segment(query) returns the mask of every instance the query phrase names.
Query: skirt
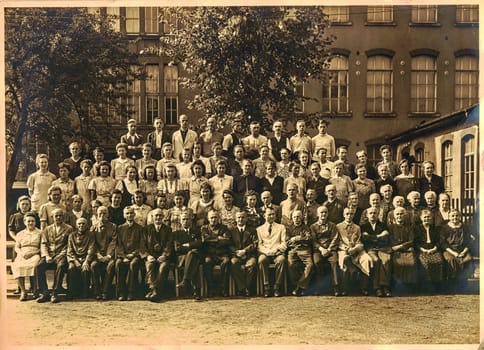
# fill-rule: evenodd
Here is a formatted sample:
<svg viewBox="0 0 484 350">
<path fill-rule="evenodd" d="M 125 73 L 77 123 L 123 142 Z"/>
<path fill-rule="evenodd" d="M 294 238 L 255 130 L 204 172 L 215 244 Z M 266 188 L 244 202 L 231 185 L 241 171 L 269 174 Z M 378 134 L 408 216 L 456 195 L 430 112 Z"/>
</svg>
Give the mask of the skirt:
<svg viewBox="0 0 484 350">
<path fill-rule="evenodd" d="M 436 252 L 431 254 L 425 253 L 419 253 L 419 261 L 422 267 L 425 279 L 432 282 L 441 282 L 443 279 L 443 260 L 442 256 L 440 252 Z"/>
<path fill-rule="evenodd" d="M 37 254 L 25 260 L 21 255 L 18 255 L 12 265 L 12 269 L 13 277 L 16 279 L 20 277 L 30 277 L 35 275 L 35 270 L 40 260 L 40 255 Z"/>
<path fill-rule="evenodd" d="M 403 283 L 416 283 L 417 279 L 416 272 L 416 260 L 413 252 L 395 252 L 392 254 L 393 272 L 393 279 L 399 281 Z"/>
</svg>

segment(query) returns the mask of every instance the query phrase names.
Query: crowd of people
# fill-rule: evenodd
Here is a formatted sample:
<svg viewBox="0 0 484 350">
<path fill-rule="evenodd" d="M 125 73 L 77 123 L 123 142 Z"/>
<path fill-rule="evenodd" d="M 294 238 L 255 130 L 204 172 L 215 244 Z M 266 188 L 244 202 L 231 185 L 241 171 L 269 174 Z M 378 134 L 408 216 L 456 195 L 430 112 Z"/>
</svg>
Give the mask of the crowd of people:
<svg viewBox="0 0 484 350">
<path fill-rule="evenodd" d="M 461 212 L 451 208 L 451 197 L 445 192 L 442 178 L 434 173 L 434 164 L 428 160 L 422 163 L 423 177 L 415 178 L 411 172 L 412 163 L 407 159 L 393 161 L 391 146 L 380 147 L 381 159 L 375 166 L 369 162 L 365 150 L 356 151 L 357 164 L 349 163 L 347 146 L 336 147 L 334 137 L 328 134 L 328 120 L 319 120 L 317 136 L 308 136 L 304 120 L 296 121 L 296 134 L 288 138 L 281 121 L 274 121 L 272 137 L 262 136 L 259 122 L 251 122 L 249 135 L 243 135 L 242 120 L 232 120 L 232 131 L 226 136 L 216 130 L 216 119 L 208 118 L 205 132 L 198 134 L 188 127 L 188 116 L 180 115 L 180 129 L 168 136 L 161 119 L 154 119 L 154 130 L 145 137 L 137 133 L 137 121 L 130 119 L 127 124 L 128 131 L 116 146 L 117 157 L 108 162 L 101 147 L 94 148 L 91 159 L 82 157 L 80 143 L 72 142 L 69 147 L 71 156 L 58 164 L 58 176 L 50 172 L 47 154 L 37 154 L 36 161 L 38 170 L 29 176 L 27 182 L 29 194 L 18 197 L 17 212 L 10 216 L 8 228 L 11 239 L 15 241 L 15 259 L 11 269 L 18 282 L 21 302 L 29 299 L 25 279 L 29 276 L 31 290 L 37 302 L 60 302 L 59 294 L 66 292 L 69 298 L 85 298 L 131 300 L 143 296 L 152 302 L 165 299 L 169 272 L 176 269 L 176 289 L 199 301 L 205 284 L 208 297 L 217 295 L 228 296 L 230 282 L 235 285 L 236 295 L 246 297 L 258 294 L 277 297 L 286 293 L 298 296 L 323 293 L 330 288 L 335 296 L 344 296 L 358 288 L 361 294 L 388 297 L 403 290 L 412 293 L 418 283 L 420 290 L 436 293 L 462 285 L 473 271 L 471 247 L 476 235 L 463 222 Z M 53 286 L 49 289 L 46 278 L 46 270 L 54 270 Z M 67 291 L 62 285 L 67 274 Z"/>
</svg>

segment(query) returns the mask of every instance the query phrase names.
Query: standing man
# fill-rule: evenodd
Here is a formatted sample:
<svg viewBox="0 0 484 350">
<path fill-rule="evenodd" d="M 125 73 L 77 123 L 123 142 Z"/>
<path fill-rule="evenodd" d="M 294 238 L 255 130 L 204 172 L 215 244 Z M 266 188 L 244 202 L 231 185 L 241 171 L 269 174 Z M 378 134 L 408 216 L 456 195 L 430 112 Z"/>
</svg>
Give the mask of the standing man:
<svg viewBox="0 0 484 350">
<path fill-rule="evenodd" d="M 256 121 L 252 121 L 250 124 L 250 135 L 242 139 L 242 144 L 243 144 L 246 157 L 250 159 L 255 159 L 260 156 L 259 149 L 263 144 L 267 144 L 268 140 L 266 136 L 260 134 L 260 128 L 261 130 L 260 122 Z"/>
<path fill-rule="evenodd" d="M 274 133 L 273 137 L 269 138 L 269 142 L 268 145 L 270 150 L 271 156 L 274 161 L 280 162 L 281 160 L 280 152 L 283 147 L 290 150 L 289 139 L 287 136 L 283 135 L 283 122 L 280 120 L 276 120 L 273 124 L 273 129 L 272 127 Z"/>
<path fill-rule="evenodd" d="M 151 144 L 153 152 L 152 157 L 157 160 L 161 160 L 161 151 L 163 143 L 171 142 L 172 140 L 168 133 L 163 131 L 164 123 L 161 118 L 155 118 L 153 122 L 154 131 L 147 135 L 147 142 Z"/>
<path fill-rule="evenodd" d="M 382 157 L 382 160 L 376 164 L 376 168 L 378 169 L 381 163 L 382 164 L 386 164 L 388 167 L 390 175 L 390 177 L 394 178 L 400 173 L 398 165 L 392 158 L 392 150 L 390 145 L 382 145 L 379 150 Z"/>
<path fill-rule="evenodd" d="M 269 264 L 274 263 L 275 265 L 275 278 L 273 288 L 275 297 L 279 297 L 282 296 L 281 285 L 283 282 L 285 271 L 285 253 L 287 248 L 286 237 L 286 227 L 283 225 L 275 222 L 275 212 L 273 208 L 267 208 L 264 214 L 265 218 L 265 223 L 257 228 L 258 250 L 259 254 L 258 263 L 258 267 L 262 274 L 264 290 L 264 297 L 269 297 L 270 295 Z"/>
<path fill-rule="evenodd" d="M 249 159 L 244 159 L 242 162 L 242 169 L 243 173 L 239 176 L 235 176 L 233 182 L 233 190 L 235 197 L 235 205 L 239 207 L 243 207 L 245 203 L 244 198 L 245 194 L 252 190 L 259 194 L 261 192 L 261 188 L 260 179 L 253 174 L 253 170 L 252 161 Z"/>
<path fill-rule="evenodd" d="M 246 210 L 238 210 L 235 215 L 236 222 L 236 226 L 231 229 L 231 243 L 230 247 L 232 255 L 231 261 L 232 271 L 232 275 L 235 281 L 237 292 L 238 290 L 238 295 L 249 297 L 256 277 L 257 255 L 257 234 L 254 228 L 247 226 L 247 222 L 248 216 Z"/>
<path fill-rule="evenodd" d="M 206 130 L 200 134 L 199 140 L 202 146 L 202 155 L 205 157 L 210 157 L 214 155 L 212 147 L 214 143 L 222 144 L 224 137 L 222 133 L 216 131 L 216 117 L 208 117 L 206 124 Z"/>
<path fill-rule="evenodd" d="M 175 131 L 172 136 L 173 156 L 175 159 L 179 160 L 182 153 L 185 148 L 189 148 L 192 149 L 194 144 L 198 139 L 197 133 L 189 128 L 188 117 L 185 113 L 179 116 L 179 120 L 180 126 L 179 130 Z"/>
<path fill-rule="evenodd" d="M 127 123 L 128 134 L 122 135 L 120 139 L 120 143 L 125 143 L 127 146 L 127 157 L 134 160 L 141 158 L 141 152 L 142 146 L 144 142 L 143 137 L 137 133 L 137 123 L 135 119 L 130 119 Z"/>
<path fill-rule="evenodd" d="M 319 133 L 312 138 L 312 149 L 314 153 L 312 154 L 313 160 L 317 161 L 321 158 L 315 153 L 321 148 L 325 148 L 327 152 L 326 156 L 328 161 L 334 158 L 335 154 L 335 140 L 333 136 L 327 133 L 327 128 L 329 124 L 329 121 L 320 119 L 318 125 L 318 129 Z"/>
<path fill-rule="evenodd" d="M 41 294 L 36 302 L 43 303 L 50 299 L 52 303 L 56 303 L 60 301 L 57 294 L 63 290 L 62 285 L 65 274 L 67 270 L 67 247 L 68 239 L 73 229 L 71 226 L 64 223 L 64 211 L 61 209 L 54 209 L 52 212 L 54 222 L 43 230 L 41 240 L 41 259 L 36 269 L 36 274 L 38 281 L 39 290 Z M 51 297 L 49 293 L 45 274 L 46 270 L 55 270 L 53 291 Z"/>
<path fill-rule="evenodd" d="M 243 135 L 242 122 L 241 118 L 244 113 L 241 111 L 236 113 L 231 125 L 232 127 L 232 132 L 224 137 L 222 144 L 223 150 L 223 155 L 230 159 L 234 159 L 234 147 L 241 144 L 241 142 Z"/>
<path fill-rule="evenodd" d="M 316 198 L 316 202 L 321 205 L 327 198 L 325 194 L 325 188 L 329 183 L 328 179 L 323 178 L 320 174 L 321 172 L 321 167 L 319 163 L 315 162 L 310 165 L 311 177 L 308 177 L 306 187 L 308 189 L 314 189 L 316 192 L 317 197 Z"/>
<path fill-rule="evenodd" d="M 288 228 L 287 234 L 288 269 L 293 284 L 296 286 L 291 295 L 298 296 L 303 296 L 308 287 L 313 272 L 312 249 L 312 237 L 310 228 L 303 223 L 303 212 L 300 210 L 295 210 L 292 214 L 293 225 Z"/>
<path fill-rule="evenodd" d="M 312 153 L 312 140 L 310 136 L 305 133 L 306 125 L 304 120 L 301 119 L 296 122 L 296 134 L 291 137 L 289 141 L 291 150 L 293 155 L 293 159 L 297 159 L 299 152 L 304 151 L 311 155 Z"/>
<path fill-rule="evenodd" d="M 118 227 L 117 231 L 116 262 L 115 268 L 116 273 L 118 301 L 123 301 L 127 300 L 129 301 L 134 300 L 136 281 L 140 267 L 142 254 L 144 254 L 145 247 L 144 236 L 144 228 L 134 221 L 135 215 L 135 210 L 130 206 L 126 206 L 123 211 L 126 222 Z"/>
</svg>

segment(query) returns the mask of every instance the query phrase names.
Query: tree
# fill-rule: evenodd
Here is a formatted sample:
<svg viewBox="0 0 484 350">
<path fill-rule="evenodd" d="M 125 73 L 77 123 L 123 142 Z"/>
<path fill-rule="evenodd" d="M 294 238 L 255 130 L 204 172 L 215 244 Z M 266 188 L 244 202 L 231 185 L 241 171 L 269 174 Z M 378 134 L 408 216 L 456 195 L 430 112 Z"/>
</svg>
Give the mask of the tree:
<svg viewBox="0 0 484 350">
<path fill-rule="evenodd" d="M 6 122 L 7 160 L 7 189 L 11 189 L 20 162 L 25 156 L 22 145 L 26 137 L 47 143 L 52 154 L 62 154 L 67 148 L 66 143 L 73 138 L 83 143 L 95 144 L 108 135 L 101 135 L 94 126 L 93 120 L 107 122 L 107 110 L 115 110 L 120 116 L 129 114 L 127 106 L 122 103 L 128 82 L 138 77 L 131 67 L 137 64 L 137 55 L 129 52 L 128 43 L 121 34 L 111 30 L 111 20 L 105 16 L 88 14 L 86 9 L 76 8 L 6 8 L 5 13 Z"/>
<path fill-rule="evenodd" d="M 196 95 L 188 103 L 189 108 L 201 110 L 203 117 L 216 116 L 222 126 L 230 114 L 240 111 L 244 112 L 246 125 L 252 120 L 260 120 L 266 127 L 274 117 L 285 119 L 294 118 L 295 103 L 308 98 L 296 93 L 296 86 L 311 79 L 325 80 L 330 52 L 329 47 L 334 40 L 334 36 L 325 36 L 324 32 L 329 23 L 321 7 L 200 7 L 193 9 L 171 9 L 170 19 L 176 16 L 178 22 L 171 26 L 171 35 L 163 36 L 157 53 L 171 57 L 175 63 L 180 62 L 189 74 L 180 84 L 195 91 Z M 166 22 L 167 18 L 161 18 Z"/>
</svg>

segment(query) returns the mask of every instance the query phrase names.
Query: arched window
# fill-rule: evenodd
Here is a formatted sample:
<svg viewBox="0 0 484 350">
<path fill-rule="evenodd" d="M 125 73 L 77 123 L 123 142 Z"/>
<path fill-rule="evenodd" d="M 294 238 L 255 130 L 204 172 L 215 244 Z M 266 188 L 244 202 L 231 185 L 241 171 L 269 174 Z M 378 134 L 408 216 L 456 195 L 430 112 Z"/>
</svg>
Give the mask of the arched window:
<svg viewBox="0 0 484 350">
<path fill-rule="evenodd" d="M 478 103 L 478 85 L 479 77 L 478 58 L 471 55 L 464 55 L 456 58 L 455 75 L 455 110 L 460 110 Z"/>
<path fill-rule="evenodd" d="M 452 174 L 453 158 L 453 145 L 452 141 L 447 141 L 442 144 L 442 175 L 444 180 L 445 190 L 452 197 L 452 180 L 453 172 Z"/>
<path fill-rule="evenodd" d="M 414 176 L 418 178 L 422 177 L 423 176 L 423 172 L 421 167 L 424 160 L 424 145 L 422 144 L 418 144 L 415 148 L 415 172 Z"/>
<path fill-rule="evenodd" d="M 333 56 L 330 62 L 328 81 L 323 84 L 323 113 L 329 113 L 333 114 L 344 113 L 349 113 L 349 85 L 348 62 L 348 57 L 340 55 Z"/>
<path fill-rule="evenodd" d="M 475 204 L 477 186 L 476 185 L 477 178 L 476 177 L 476 152 L 475 137 L 472 135 L 466 135 L 462 140 L 462 176 L 463 194 L 462 199 L 463 201 L 462 205 Z"/>
<path fill-rule="evenodd" d="M 367 113 L 391 113 L 393 110 L 393 81 L 392 58 L 384 55 L 377 55 L 368 57 L 367 70 Z"/>
<path fill-rule="evenodd" d="M 412 57 L 411 64 L 411 107 L 410 109 L 412 113 L 435 113 L 437 110 L 437 81 L 436 58 L 428 55 L 421 55 Z"/>
</svg>

